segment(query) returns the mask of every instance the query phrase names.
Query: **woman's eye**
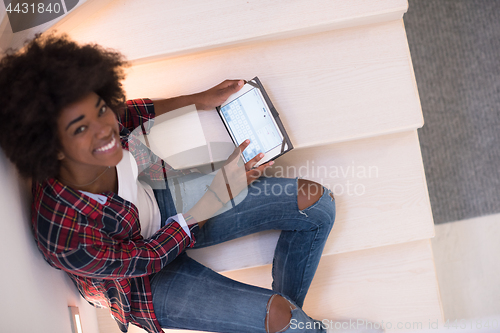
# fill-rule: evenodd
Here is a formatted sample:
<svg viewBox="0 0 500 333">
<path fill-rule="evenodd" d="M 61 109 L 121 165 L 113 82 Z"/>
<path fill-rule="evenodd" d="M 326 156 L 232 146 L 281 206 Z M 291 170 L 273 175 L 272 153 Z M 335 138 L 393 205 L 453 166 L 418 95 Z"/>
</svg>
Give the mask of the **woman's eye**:
<svg viewBox="0 0 500 333">
<path fill-rule="evenodd" d="M 107 110 L 107 105 L 104 105 L 100 108 L 99 113 L 100 115 L 104 114 Z"/>
<path fill-rule="evenodd" d="M 81 126 L 77 128 L 74 133 L 75 135 L 80 133 L 84 131 L 86 128 L 86 126 Z"/>
</svg>

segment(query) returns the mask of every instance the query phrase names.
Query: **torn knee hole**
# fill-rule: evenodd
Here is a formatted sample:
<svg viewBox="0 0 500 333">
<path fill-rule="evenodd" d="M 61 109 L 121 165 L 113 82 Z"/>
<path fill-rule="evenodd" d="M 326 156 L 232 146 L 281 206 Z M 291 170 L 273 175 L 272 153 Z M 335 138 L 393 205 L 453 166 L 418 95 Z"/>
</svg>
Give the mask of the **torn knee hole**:
<svg viewBox="0 0 500 333">
<path fill-rule="evenodd" d="M 300 210 L 306 209 L 315 203 L 320 199 L 324 192 L 324 188 L 321 184 L 311 181 L 303 179 L 298 179 L 297 200 L 298 205 Z"/>
<path fill-rule="evenodd" d="M 265 320 L 266 332 L 271 333 L 276 333 L 285 331 L 289 327 L 292 314 L 291 313 L 296 307 L 291 303 L 280 295 L 274 294 L 270 298 L 267 304 L 267 312 Z"/>
</svg>

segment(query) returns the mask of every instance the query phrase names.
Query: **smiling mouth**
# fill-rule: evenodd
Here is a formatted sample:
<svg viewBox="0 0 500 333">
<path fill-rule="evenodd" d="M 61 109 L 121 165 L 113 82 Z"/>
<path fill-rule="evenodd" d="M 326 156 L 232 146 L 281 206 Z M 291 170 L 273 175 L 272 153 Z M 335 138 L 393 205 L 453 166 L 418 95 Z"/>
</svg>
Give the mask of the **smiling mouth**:
<svg viewBox="0 0 500 333">
<path fill-rule="evenodd" d="M 116 146 L 116 139 L 113 135 L 113 138 L 110 143 L 102 147 L 95 150 L 95 151 L 100 152 L 105 152 L 109 150 L 110 150 Z"/>
</svg>

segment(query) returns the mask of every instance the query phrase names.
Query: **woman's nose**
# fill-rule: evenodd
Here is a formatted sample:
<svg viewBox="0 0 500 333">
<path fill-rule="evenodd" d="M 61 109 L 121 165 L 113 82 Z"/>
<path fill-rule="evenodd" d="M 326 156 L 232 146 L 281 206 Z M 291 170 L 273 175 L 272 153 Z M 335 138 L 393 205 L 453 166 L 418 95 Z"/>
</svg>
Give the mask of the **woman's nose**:
<svg viewBox="0 0 500 333">
<path fill-rule="evenodd" d="M 97 125 L 96 123 L 95 129 L 97 138 L 105 138 L 109 137 L 112 133 L 113 132 L 113 128 L 111 124 L 103 123 L 98 123 Z"/>
</svg>

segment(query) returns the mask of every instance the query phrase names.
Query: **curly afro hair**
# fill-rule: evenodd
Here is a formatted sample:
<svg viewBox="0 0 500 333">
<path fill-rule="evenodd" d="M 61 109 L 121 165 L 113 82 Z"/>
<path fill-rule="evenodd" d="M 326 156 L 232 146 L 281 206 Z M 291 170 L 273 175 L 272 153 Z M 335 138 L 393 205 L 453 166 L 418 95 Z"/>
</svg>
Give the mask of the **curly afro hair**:
<svg viewBox="0 0 500 333">
<path fill-rule="evenodd" d="M 47 36 L 38 35 L 19 52 L 9 51 L 0 61 L 0 144 L 7 156 L 16 166 L 22 176 L 39 181 L 58 176 L 60 165 L 57 155 L 61 147 L 58 137 L 56 122 L 63 108 L 79 100 L 92 92 L 98 94 L 115 112 L 123 110 L 125 98 L 121 82 L 124 78 L 124 68 L 127 64 L 121 54 L 94 44 L 80 45 L 72 41 L 65 35 L 59 36 L 52 34 Z"/>
</svg>

